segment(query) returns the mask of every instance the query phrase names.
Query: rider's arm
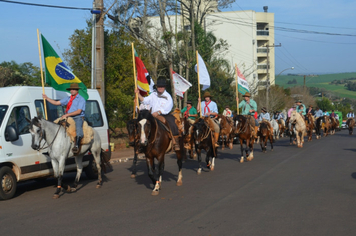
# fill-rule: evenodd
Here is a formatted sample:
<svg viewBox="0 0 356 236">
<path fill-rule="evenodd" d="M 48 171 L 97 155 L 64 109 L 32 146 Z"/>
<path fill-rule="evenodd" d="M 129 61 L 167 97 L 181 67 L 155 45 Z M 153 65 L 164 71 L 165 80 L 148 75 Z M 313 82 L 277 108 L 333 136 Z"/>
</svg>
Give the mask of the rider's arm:
<svg viewBox="0 0 356 236">
<path fill-rule="evenodd" d="M 61 102 L 56 100 L 54 100 L 50 98 L 47 98 L 49 97 L 45 94 L 42 94 L 42 97 L 48 101 L 50 103 L 54 105 L 61 105 Z"/>
</svg>

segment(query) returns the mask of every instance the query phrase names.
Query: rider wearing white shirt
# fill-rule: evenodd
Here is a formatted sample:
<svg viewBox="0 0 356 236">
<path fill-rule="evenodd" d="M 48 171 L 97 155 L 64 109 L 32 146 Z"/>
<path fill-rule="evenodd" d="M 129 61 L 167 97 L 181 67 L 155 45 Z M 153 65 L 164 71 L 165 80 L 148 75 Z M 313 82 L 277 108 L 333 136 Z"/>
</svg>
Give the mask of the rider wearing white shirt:
<svg viewBox="0 0 356 236">
<path fill-rule="evenodd" d="M 354 112 L 353 114 L 351 110 L 347 115 L 347 118 L 354 118 Z"/>
</svg>

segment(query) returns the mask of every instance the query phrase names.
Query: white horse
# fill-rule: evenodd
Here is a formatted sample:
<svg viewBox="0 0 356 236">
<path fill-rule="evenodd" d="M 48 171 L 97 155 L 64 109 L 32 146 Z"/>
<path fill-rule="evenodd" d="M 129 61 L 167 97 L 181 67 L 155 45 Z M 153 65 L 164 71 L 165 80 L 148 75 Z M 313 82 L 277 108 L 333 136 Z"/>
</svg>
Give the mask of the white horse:
<svg viewBox="0 0 356 236">
<path fill-rule="evenodd" d="M 30 132 L 32 136 L 32 142 L 31 147 L 35 150 L 39 150 L 47 148 L 40 145 L 44 139 L 48 146 L 48 155 L 50 156 L 54 174 L 58 181 L 56 192 L 53 197 L 54 199 L 58 198 L 62 187 L 71 192 L 76 191 L 76 187 L 78 183 L 83 169 L 82 160 L 84 154 L 90 150 L 95 160 L 98 173 L 98 182 L 96 187 L 100 188 L 102 184 L 101 167 L 101 163 L 109 161 L 104 156 L 105 154 L 101 148 L 101 140 L 99 134 L 93 128 L 94 136 L 90 143 L 81 145 L 79 154 L 75 156 L 75 159 L 77 167 L 77 173 L 74 184 L 74 188 L 71 188 L 62 182 L 63 173 L 64 173 L 66 159 L 73 156 L 72 149 L 74 143 L 72 143 L 66 131 L 64 126 L 36 117 L 30 121 Z"/>
<path fill-rule="evenodd" d="M 291 124 L 295 123 L 295 129 L 294 131 L 296 135 L 297 139 L 297 146 L 299 147 L 303 147 L 304 139 L 305 134 L 306 136 L 306 127 L 305 122 L 301 115 L 295 111 L 292 111 L 290 119 L 289 123 L 290 122 Z"/>
<path fill-rule="evenodd" d="M 274 140 L 275 138 L 276 140 L 279 139 L 279 131 L 280 133 L 279 128 L 278 122 L 274 119 L 272 119 L 271 122 L 270 121 L 273 131 Z"/>
</svg>

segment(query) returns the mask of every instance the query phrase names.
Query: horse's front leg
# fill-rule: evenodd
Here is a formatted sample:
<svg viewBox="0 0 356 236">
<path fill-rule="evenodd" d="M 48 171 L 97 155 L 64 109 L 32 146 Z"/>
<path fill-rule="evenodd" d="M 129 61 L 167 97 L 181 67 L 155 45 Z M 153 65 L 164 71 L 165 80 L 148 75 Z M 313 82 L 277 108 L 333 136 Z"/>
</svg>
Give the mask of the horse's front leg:
<svg viewBox="0 0 356 236">
<path fill-rule="evenodd" d="M 158 178 L 154 184 L 155 185 L 153 191 L 152 190 L 152 195 L 158 195 L 161 188 L 162 181 L 162 177 L 164 170 L 165 163 L 164 162 L 164 154 L 158 157 Z"/>
<path fill-rule="evenodd" d="M 183 184 L 182 179 L 183 178 L 182 171 L 182 161 L 183 157 L 182 152 L 183 148 L 181 146 L 181 149 L 177 151 L 176 150 L 177 159 L 177 163 L 179 171 L 178 173 L 178 177 L 176 185 L 179 186 L 181 186 Z"/>
<path fill-rule="evenodd" d="M 243 141 L 240 137 L 239 142 L 240 140 L 240 148 L 241 152 L 240 163 L 243 163 L 244 161 L 244 151 L 243 153 L 244 150 L 243 145 Z"/>
<path fill-rule="evenodd" d="M 196 144 L 196 150 L 198 162 L 199 167 L 197 171 L 197 174 L 200 175 L 202 170 L 201 159 L 201 150 L 202 149 L 198 148 L 198 144 Z"/>
<path fill-rule="evenodd" d="M 250 151 L 250 155 L 249 153 L 247 160 L 250 161 L 254 158 L 253 153 L 253 149 L 254 139 L 249 140 L 247 141 L 247 145 L 246 145 L 248 149 L 246 149 Z"/>
<path fill-rule="evenodd" d="M 155 170 L 154 163 L 154 157 L 153 157 L 146 155 L 145 155 L 146 157 L 146 163 L 148 170 L 148 174 L 154 186 L 156 185 L 156 181 L 157 181 Z M 144 153 L 146 154 L 148 153 Z"/>
<path fill-rule="evenodd" d="M 134 149 L 134 155 L 132 167 L 131 177 L 132 179 L 136 177 L 136 171 L 137 173 L 136 167 L 137 165 L 138 153 L 136 145 L 136 144 L 135 142 Z"/>
<path fill-rule="evenodd" d="M 59 198 L 59 195 L 62 187 L 70 191 L 70 187 L 62 182 L 63 175 L 64 171 L 65 158 L 63 157 L 58 163 L 58 160 L 54 159 L 51 160 L 53 169 L 54 171 L 54 175 L 57 179 L 57 186 L 53 199 L 55 199 Z"/>
</svg>

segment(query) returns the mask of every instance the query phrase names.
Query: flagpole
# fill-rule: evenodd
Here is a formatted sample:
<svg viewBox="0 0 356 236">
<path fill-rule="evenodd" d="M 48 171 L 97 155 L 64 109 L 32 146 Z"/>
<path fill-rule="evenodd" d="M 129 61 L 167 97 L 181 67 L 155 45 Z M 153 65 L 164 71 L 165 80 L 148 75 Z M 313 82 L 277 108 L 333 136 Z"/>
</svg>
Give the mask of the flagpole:
<svg viewBox="0 0 356 236">
<path fill-rule="evenodd" d="M 238 76 L 237 69 L 237 65 L 235 62 L 235 67 L 236 81 L 236 98 L 238 98 Z M 239 105 L 237 100 L 236 99 L 237 107 L 237 113 L 239 116 Z"/>
<path fill-rule="evenodd" d="M 133 66 L 134 76 L 135 88 L 134 87 L 135 91 L 137 88 L 136 72 L 135 59 L 134 47 L 134 43 L 132 41 L 132 50 Z M 135 115 L 136 107 L 138 103 L 138 97 L 136 92 L 135 93 L 134 108 L 133 114 L 133 118 L 135 118 Z"/>
<path fill-rule="evenodd" d="M 196 53 L 197 67 L 198 83 L 198 87 L 199 99 L 200 101 L 201 99 L 200 84 L 199 69 L 199 63 L 198 56 L 198 52 L 196 49 Z M 200 102 L 200 117 L 202 117 L 202 114 L 201 101 Z"/>
<path fill-rule="evenodd" d="M 38 44 L 39 52 L 40 67 L 41 75 L 42 88 L 43 94 L 45 94 L 44 85 L 43 72 L 42 63 L 41 50 L 39 34 L 39 29 L 37 29 Z M 44 104 L 45 116 L 46 120 L 48 119 L 47 116 L 47 112 L 46 99 L 44 99 Z"/>
</svg>

